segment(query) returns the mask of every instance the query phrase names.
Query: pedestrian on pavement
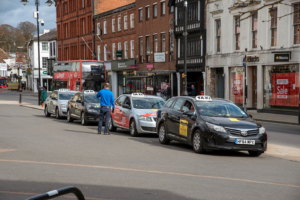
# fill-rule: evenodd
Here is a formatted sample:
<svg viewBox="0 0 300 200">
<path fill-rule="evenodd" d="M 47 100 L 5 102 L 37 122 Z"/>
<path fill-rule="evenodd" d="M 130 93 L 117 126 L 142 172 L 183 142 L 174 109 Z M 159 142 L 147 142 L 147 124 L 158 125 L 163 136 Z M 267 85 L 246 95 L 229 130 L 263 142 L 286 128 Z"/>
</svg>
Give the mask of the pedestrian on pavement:
<svg viewBox="0 0 300 200">
<path fill-rule="evenodd" d="M 47 92 L 45 88 L 43 87 L 41 91 L 41 95 L 42 107 L 44 107 L 44 102 L 47 98 Z"/>
<path fill-rule="evenodd" d="M 114 112 L 115 107 L 113 93 L 109 90 L 110 86 L 109 82 L 104 84 L 104 89 L 99 91 L 96 96 L 99 98 L 101 97 L 100 102 L 100 107 L 101 105 L 100 112 L 98 127 L 98 134 L 101 134 L 103 121 L 105 115 L 106 119 L 105 124 L 104 135 L 109 135 L 108 131 L 108 127 L 109 121 L 111 117 L 111 112 Z M 112 105 L 113 109 L 111 111 L 111 107 Z"/>
<path fill-rule="evenodd" d="M 168 100 L 171 96 L 171 90 L 170 86 L 167 86 L 167 90 L 166 95 L 167 93 L 167 99 L 165 100 Z"/>
<path fill-rule="evenodd" d="M 190 86 L 192 87 L 192 96 L 197 96 L 197 92 L 195 87 L 193 86 L 195 85 Z"/>
</svg>

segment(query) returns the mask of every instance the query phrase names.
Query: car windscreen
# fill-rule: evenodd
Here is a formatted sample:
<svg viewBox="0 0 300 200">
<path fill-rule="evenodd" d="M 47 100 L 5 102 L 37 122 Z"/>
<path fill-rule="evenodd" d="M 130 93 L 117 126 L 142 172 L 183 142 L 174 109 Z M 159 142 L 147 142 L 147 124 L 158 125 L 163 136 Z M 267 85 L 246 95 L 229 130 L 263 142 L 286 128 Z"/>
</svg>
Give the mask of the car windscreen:
<svg viewBox="0 0 300 200">
<path fill-rule="evenodd" d="M 133 103 L 133 107 L 137 109 L 160 109 L 165 103 L 165 101 L 163 99 L 159 98 L 134 98 L 132 99 Z"/>
<path fill-rule="evenodd" d="M 60 93 L 59 96 L 59 100 L 69 100 L 76 94 L 74 93 Z"/>
<path fill-rule="evenodd" d="M 239 107 L 232 103 L 226 102 L 217 101 L 214 101 L 210 102 L 196 102 L 199 113 L 204 116 L 215 117 L 247 117 L 248 115 L 242 110 Z"/>
<path fill-rule="evenodd" d="M 96 94 L 87 94 L 89 95 L 85 95 L 84 98 L 84 102 L 89 103 L 100 103 L 100 97 L 99 100 L 96 96 Z"/>
</svg>

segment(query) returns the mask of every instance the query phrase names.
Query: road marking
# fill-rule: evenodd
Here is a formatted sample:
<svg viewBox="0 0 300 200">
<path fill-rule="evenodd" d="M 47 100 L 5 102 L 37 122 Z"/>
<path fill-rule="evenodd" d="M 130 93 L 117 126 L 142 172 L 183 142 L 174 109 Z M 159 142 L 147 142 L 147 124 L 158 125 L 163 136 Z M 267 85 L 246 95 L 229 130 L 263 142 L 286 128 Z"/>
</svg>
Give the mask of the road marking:
<svg viewBox="0 0 300 200">
<path fill-rule="evenodd" d="M 18 149 L 0 149 L 0 153 L 14 151 L 16 151 Z"/>
<path fill-rule="evenodd" d="M 106 166 L 86 165 L 77 164 L 61 163 L 44 162 L 34 161 L 16 160 L 12 160 L 0 159 L 0 162 L 14 162 L 21 163 L 42 164 L 51 165 L 68 166 L 77 167 L 98 168 L 103 169 L 120 170 L 125 171 L 142 172 L 158 174 L 164 174 L 171 175 L 184 176 L 193 177 L 204 178 L 217 179 L 224 180 L 239 181 L 243 182 L 256 183 L 270 185 L 281 186 L 297 188 L 300 188 L 300 185 L 294 185 L 279 183 L 268 182 L 251 180 L 245 179 L 232 178 L 224 177 L 211 176 L 203 175 L 190 174 L 171 172 L 158 171 L 146 170 L 134 169 L 128 168 L 110 167 Z"/>
<path fill-rule="evenodd" d="M 5 194 L 11 194 L 20 195 L 24 195 L 35 196 L 40 194 L 37 193 L 32 193 L 20 192 L 4 191 L 0 191 L 0 193 Z M 107 200 L 109 199 L 104 199 L 89 197 L 85 197 L 85 199 L 94 200 Z M 76 199 L 78 198 L 74 196 L 70 196 L 66 195 L 67 196 L 63 196 L 60 198 L 67 198 Z"/>
</svg>

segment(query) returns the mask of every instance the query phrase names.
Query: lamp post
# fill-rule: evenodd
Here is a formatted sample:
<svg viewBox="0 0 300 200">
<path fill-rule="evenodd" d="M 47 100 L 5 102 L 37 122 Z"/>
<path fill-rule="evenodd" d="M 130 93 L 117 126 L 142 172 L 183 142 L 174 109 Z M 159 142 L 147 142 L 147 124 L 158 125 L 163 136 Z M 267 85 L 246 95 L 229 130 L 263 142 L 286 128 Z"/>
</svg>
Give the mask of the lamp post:
<svg viewBox="0 0 300 200">
<path fill-rule="evenodd" d="M 39 4 L 39 0 L 35 0 L 36 9 L 37 17 L 37 30 L 38 46 L 38 72 L 39 76 L 38 81 L 39 79 L 38 86 L 38 105 L 41 105 L 41 91 L 40 87 L 41 82 L 40 65 L 40 53 L 39 36 L 39 10 L 38 8 Z M 46 5 L 47 3 L 49 7 L 53 4 L 52 0 L 47 0 Z M 28 2 L 27 0 L 21 0 L 21 4 L 22 2 L 25 7 Z M 42 20 L 42 24 L 43 26 L 43 22 Z"/>
<path fill-rule="evenodd" d="M 184 80 L 182 96 L 188 96 L 187 87 L 187 34 L 188 36 L 187 29 L 187 8 L 188 4 L 187 0 L 185 0 L 184 3 L 184 34 L 183 32 L 184 40 Z"/>
</svg>

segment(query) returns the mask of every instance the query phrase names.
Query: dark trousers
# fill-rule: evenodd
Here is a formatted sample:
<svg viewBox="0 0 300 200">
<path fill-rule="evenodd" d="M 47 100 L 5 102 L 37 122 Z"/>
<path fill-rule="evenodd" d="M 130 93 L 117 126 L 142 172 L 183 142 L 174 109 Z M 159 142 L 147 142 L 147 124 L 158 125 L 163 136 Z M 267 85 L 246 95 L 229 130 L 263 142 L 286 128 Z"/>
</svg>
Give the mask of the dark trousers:
<svg viewBox="0 0 300 200">
<path fill-rule="evenodd" d="M 105 122 L 105 126 L 104 133 L 108 133 L 108 126 L 111 115 L 111 108 L 109 107 L 101 107 L 100 112 L 100 114 L 98 126 L 98 133 L 101 133 L 103 122 L 104 116 L 106 117 Z"/>
</svg>

